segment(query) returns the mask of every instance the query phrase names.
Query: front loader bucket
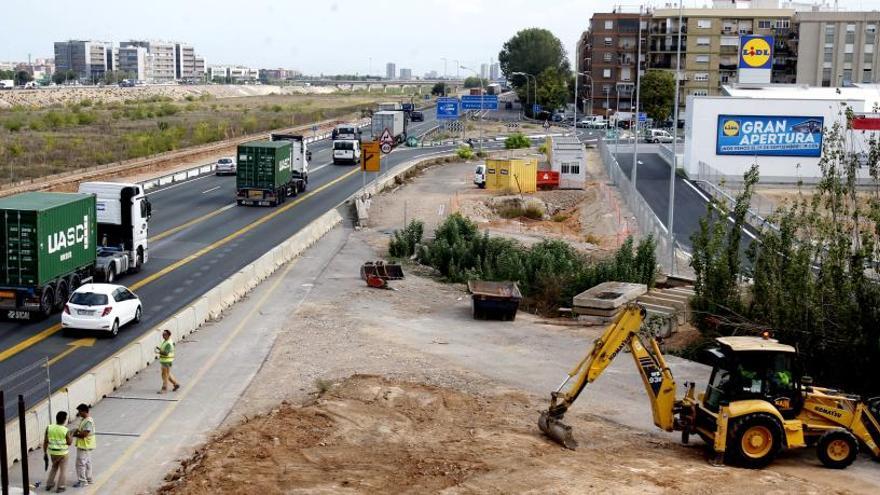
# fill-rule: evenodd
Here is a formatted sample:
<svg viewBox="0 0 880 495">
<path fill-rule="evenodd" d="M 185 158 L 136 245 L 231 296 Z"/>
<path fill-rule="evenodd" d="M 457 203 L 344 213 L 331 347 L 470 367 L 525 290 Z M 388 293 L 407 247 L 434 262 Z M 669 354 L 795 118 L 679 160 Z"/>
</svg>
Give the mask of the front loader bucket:
<svg viewBox="0 0 880 495">
<path fill-rule="evenodd" d="M 578 445 L 572 434 L 572 428 L 561 421 L 550 416 L 548 412 L 544 411 L 540 415 L 538 423 L 539 429 L 548 437 L 557 443 L 571 450 L 575 450 Z"/>
</svg>

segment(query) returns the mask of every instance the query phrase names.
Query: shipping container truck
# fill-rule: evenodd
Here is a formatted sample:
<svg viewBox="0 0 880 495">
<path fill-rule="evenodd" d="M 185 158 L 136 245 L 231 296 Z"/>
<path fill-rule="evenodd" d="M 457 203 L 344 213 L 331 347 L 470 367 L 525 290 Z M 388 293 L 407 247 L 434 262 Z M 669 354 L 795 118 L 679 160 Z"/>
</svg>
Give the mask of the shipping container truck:
<svg viewBox="0 0 880 495">
<path fill-rule="evenodd" d="M 308 181 L 309 162 L 311 161 L 312 155 L 303 136 L 300 135 L 274 133 L 270 135 L 272 141 L 287 141 L 291 143 L 291 180 L 294 186 L 292 195 L 295 196 L 307 189 Z"/>
<path fill-rule="evenodd" d="M 5 318 L 26 320 L 47 316 L 64 305 L 72 290 L 93 277 L 97 253 L 96 198 L 93 194 L 28 192 L 0 199 L 0 310 Z"/>
<path fill-rule="evenodd" d="M 295 189 L 291 181 L 291 143 L 287 141 L 253 141 L 238 146 L 237 151 L 236 199 L 238 205 L 265 205 L 274 206 L 284 202 L 289 195 L 295 194 Z"/>
<path fill-rule="evenodd" d="M 112 284 L 119 275 L 139 272 L 148 260 L 148 225 L 151 214 L 151 205 L 142 188 L 139 184 L 107 182 L 84 182 L 79 185 L 78 193 L 93 194 L 96 198 L 97 236 L 97 254 L 95 274 L 98 279 Z"/>
<path fill-rule="evenodd" d="M 379 111 L 390 111 L 401 110 L 401 105 L 397 102 L 380 102 L 377 107 Z"/>
<path fill-rule="evenodd" d="M 401 111 L 381 111 L 373 114 L 371 124 L 371 134 L 374 140 L 379 140 L 383 134 L 385 129 L 388 129 L 394 139 L 396 145 L 405 141 L 407 137 L 406 132 L 406 120 L 405 113 Z"/>
</svg>

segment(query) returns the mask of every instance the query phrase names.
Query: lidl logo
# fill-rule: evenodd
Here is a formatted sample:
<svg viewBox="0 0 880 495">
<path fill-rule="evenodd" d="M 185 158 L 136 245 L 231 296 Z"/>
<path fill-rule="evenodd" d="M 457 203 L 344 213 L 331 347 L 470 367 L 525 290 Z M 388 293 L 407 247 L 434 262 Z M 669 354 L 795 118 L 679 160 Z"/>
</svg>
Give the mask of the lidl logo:
<svg viewBox="0 0 880 495">
<path fill-rule="evenodd" d="M 741 36 L 741 47 L 740 68 L 751 68 L 756 69 L 769 68 L 772 55 L 773 38 L 761 36 Z"/>
<path fill-rule="evenodd" d="M 740 128 L 739 122 L 735 120 L 726 120 L 723 125 L 723 135 L 730 137 L 736 136 L 739 134 Z"/>
</svg>

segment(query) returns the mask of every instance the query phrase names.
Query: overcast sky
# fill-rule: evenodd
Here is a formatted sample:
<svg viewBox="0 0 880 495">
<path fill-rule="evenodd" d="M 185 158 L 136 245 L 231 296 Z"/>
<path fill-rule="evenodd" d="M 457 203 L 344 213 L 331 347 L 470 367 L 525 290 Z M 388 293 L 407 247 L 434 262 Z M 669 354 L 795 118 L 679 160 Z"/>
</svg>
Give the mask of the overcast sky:
<svg viewBox="0 0 880 495">
<path fill-rule="evenodd" d="M 118 42 L 130 39 L 158 39 L 187 42 L 195 46 L 196 52 L 207 58 L 207 63 L 240 64 L 258 68 L 295 68 L 308 74 L 359 73 L 370 73 L 384 75 L 386 61 L 412 69 L 416 76 L 433 69 L 442 74 L 446 56 L 449 75 L 455 74 L 455 58 L 468 67 L 495 60 L 502 44 L 520 29 L 531 27 L 547 28 L 560 38 L 571 56 L 580 33 L 586 29 L 593 11 L 610 11 L 613 5 L 622 3 L 637 12 L 639 3 L 604 0 L 250 0 L 239 1 L 221 0 L 25 0 L 0 0 L 4 4 L 0 16 L 0 61 L 26 61 L 29 53 L 35 58 L 53 56 L 53 41 L 72 39 L 92 39 Z M 880 0 L 840 0 L 840 5 L 851 10 L 880 10 Z M 702 6 L 711 0 L 685 0 L 685 6 Z M 662 7 L 667 1 L 645 2 Z"/>
</svg>

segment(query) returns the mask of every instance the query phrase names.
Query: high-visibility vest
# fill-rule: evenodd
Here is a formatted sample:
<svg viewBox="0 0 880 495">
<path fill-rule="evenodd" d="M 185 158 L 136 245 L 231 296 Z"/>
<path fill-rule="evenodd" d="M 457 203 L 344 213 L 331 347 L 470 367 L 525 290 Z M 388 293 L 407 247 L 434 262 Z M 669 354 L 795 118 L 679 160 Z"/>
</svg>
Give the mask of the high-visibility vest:
<svg viewBox="0 0 880 495">
<path fill-rule="evenodd" d="M 173 362 L 174 358 L 174 343 L 170 340 L 165 340 L 160 345 L 160 349 L 165 355 L 160 354 L 159 359 L 160 363 L 169 364 Z"/>
<path fill-rule="evenodd" d="M 68 454 L 68 446 L 67 442 L 68 428 L 62 425 L 54 424 L 47 427 L 48 448 L 47 453 L 53 456 L 63 456 Z"/>
<path fill-rule="evenodd" d="M 89 450 L 94 450 L 96 447 L 96 434 L 94 420 L 90 417 L 88 418 L 84 418 L 77 429 L 78 432 L 85 431 L 90 431 L 90 435 L 85 438 L 76 438 L 75 444 L 78 449 Z"/>
</svg>

